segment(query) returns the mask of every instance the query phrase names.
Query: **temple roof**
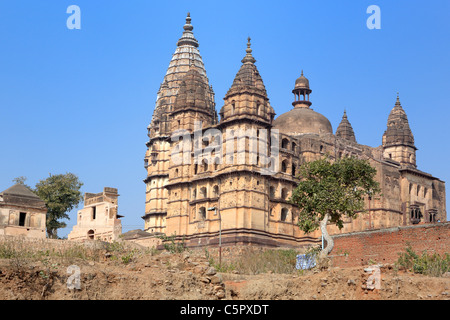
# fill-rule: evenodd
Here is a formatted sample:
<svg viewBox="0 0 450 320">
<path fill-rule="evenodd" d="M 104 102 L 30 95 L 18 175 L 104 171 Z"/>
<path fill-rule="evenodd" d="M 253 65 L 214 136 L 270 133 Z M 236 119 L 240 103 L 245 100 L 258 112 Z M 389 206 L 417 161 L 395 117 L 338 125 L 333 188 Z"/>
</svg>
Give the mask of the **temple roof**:
<svg viewBox="0 0 450 320">
<path fill-rule="evenodd" d="M 411 130 L 409 124 L 406 113 L 402 107 L 398 95 L 397 96 L 397 100 L 394 107 L 391 111 L 388 118 L 387 124 L 387 128 L 383 135 L 383 146 L 406 145 L 415 148 L 414 142 L 414 138 Z"/>
<path fill-rule="evenodd" d="M 206 83 L 209 83 L 202 58 L 198 49 L 199 44 L 195 37 L 194 37 L 190 14 L 188 13 L 181 38 L 177 41 L 177 47 L 173 55 L 157 95 L 156 103 L 149 129 L 160 126 L 160 135 L 168 135 L 169 125 L 160 125 L 160 123 L 168 123 L 168 115 L 173 107 L 179 89 L 183 78 L 189 70 L 194 69 L 204 78 Z M 212 103 L 214 103 L 214 92 L 208 84 L 208 91 L 210 95 Z"/>
<path fill-rule="evenodd" d="M 336 131 L 336 136 L 345 139 L 356 143 L 356 140 L 353 128 L 348 120 L 347 115 L 345 110 L 341 121 Z"/>
<path fill-rule="evenodd" d="M 39 208 L 40 209 L 46 209 L 45 202 L 41 198 L 34 193 L 26 186 L 18 183 L 0 193 L 0 204 L 4 204 L 8 205 L 9 204 L 18 206 Z"/>
<path fill-rule="evenodd" d="M 255 64 L 256 60 L 252 55 L 252 51 L 251 47 L 250 38 L 248 38 L 246 53 L 245 57 L 241 61 L 242 65 L 235 77 L 231 87 L 227 93 L 226 96 L 236 93 L 242 92 L 244 90 L 253 89 L 263 96 L 267 97 L 267 93 L 261 76 Z"/>
</svg>

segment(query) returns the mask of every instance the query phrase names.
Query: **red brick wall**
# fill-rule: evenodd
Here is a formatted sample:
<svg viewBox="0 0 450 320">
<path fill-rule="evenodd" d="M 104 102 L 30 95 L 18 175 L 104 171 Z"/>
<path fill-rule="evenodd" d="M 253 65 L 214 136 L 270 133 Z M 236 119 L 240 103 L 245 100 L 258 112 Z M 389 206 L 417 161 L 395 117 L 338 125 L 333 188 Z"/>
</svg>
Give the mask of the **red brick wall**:
<svg viewBox="0 0 450 320">
<path fill-rule="evenodd" d="M 442 255 L 450 252 L 450 222 L 443 223 L 429 224 L 367 231 L 333 236 L 335 244 L 331 256 L 333 266 L 344 267 L 367 266 L 371 260 L 377 263 L 394 263 L 398 258 L 398 253 L 405 252 L 408 242 L 416 253 L 421 253 L 425 250 L 430 253 L 435 252 Z"/>
</svg>

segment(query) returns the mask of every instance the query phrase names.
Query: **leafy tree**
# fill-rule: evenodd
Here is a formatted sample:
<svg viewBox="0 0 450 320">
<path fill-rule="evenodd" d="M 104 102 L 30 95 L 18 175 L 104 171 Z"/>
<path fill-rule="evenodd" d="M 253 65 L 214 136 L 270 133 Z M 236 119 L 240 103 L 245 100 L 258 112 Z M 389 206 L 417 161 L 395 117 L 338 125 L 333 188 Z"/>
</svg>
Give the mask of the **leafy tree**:
<svg viewBox="0 0 450 320">
<path fill-rule="evenodd" d="M 342 230 L 345 217 L 357 218 L 357 211 L 364 211 L 364 196 L 374 196 L 380 192 L 379 183 L 375 181 L 376 169 L 372 167 L 367 160 L 363 160 L 352 157 L 347 157 L 331 161 L 327 156 L 316 161 L 305 163 L 300 167 L 298 176 L 300 180 L 299 184 L 294 190 L 290 202 L 300 207 L 299 224 L 300 229 L 307 233 L 313 232 L 320 227 L 323 236 L 327 243 L 326 247 L 319 253 L 319 259 L 324 259 L 333 250 L 334 242 L 327 232 L 327 222 L 334 223 Z"/>
<path fill-rule="evenodd" d="M 49 238 L 57 238 L 57 230 L 66 227 L 66 223 L 59 221 L 61 219 L 69 219 L 68 213 L 74 208 L 84 199 L 80 189 L 83 183 L 79 181 L 78 177 L 70 172 L 65 174 L 51 175 L 46 179 L 38 182 L 34 191 L 46 204 L 47 210 L 47 234 Z"/>
<path fill-rule="evenodd" d="M 14 183 L 24 185 L 28 187 L 25 183 L 25 182 L 27 179 L 26 177 L 22 176 L 18 177 L 17 177 L 12 180 Z"/>
</svg>

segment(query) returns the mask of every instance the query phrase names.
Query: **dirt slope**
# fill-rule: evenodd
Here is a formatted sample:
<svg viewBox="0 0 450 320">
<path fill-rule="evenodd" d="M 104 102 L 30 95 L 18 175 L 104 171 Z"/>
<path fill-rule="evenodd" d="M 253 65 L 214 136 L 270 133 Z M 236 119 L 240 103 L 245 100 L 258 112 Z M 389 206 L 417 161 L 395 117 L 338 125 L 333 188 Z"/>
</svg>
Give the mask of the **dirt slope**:
<svg viewBox="0 0 450 320">
<path fill-rule="evenodd" d="M 252 275 L 231 273 L 217 273 L 215 269 L 209 266 L 206 258 L 200 254 L 189 253 L 171 254 L 165 252 L 157 255 L 145 255 L 126 263 L 111 259 L 107 257 L 96 262 L 80 260 L 73 263 L 80 268 L 81 289 L 67 289 L 67 279 L 72 275 L 66 271 L 69 265 L 50 261 L 25 262 L 15 263 L 9 259 L 0 260 L 0 300 L 23 299 L 48 299 L 52 300 L 69 299 L 145 299 L 158 300 L 177 299 L 200 300 L 234 299 L 243 300 L 265 299 L 269 300 L 300 299 L 409 299 L 425 299 L 450 300 L 450 277 L 434 278 L 396 270 L 391 266 L 381 266 L 381 288 L 370 290 L 365 287 L 370 275 L 362 268 L 333 268 L 326 271 L 311 271 L 295 274 L 264 274 Z"/>
</svg>

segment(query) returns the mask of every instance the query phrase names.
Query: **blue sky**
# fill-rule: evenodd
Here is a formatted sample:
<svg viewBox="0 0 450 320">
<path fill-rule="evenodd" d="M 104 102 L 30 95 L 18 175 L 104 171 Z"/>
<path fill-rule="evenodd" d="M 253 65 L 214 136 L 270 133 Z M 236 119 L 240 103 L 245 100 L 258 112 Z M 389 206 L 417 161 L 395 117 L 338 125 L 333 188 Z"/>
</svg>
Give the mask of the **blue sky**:
<svg viewBox="0 0 450 320">
<path fill-rule="evenodd" d="M 279 115 L 291 109 L 293 86 L 302 69 L 310 81 L 312 108 L 329 118 L 335 131 L 345 108 L 359 143 L 375 147 L 379 145 L 398 91 L 415 137 L 418 169 L 450 182 L 450 170 L 447 162 L 450 158 L 448 123 L 450 116 L 450 0 L 418 1 L 353 1 L 216 1 L 72 0 L 44 1 L 0 0 L 0 137 L 0 191 L 10 187 L 15 177 L 26 176 L 28 185 L 34 185 L 49 175 L 68 172 L 76 173 L 83 182 L 82 192 L 101 192 L 104 186 L 119 188 L 119 212 L 126 217 L 122 218 L 123 232 L 143 227 L 145 192 L 144 157 L 148 138 L 146 128 L 151 119 L 157 92 L 185 23 L 186 12 L 190 11 L 195 34 L 208 76 L 216 94 L 217 110 L 223 105 L 223 98 L 240 66 L 245 50 L 248 35 L 252 38 L 253 55 L 266 86 L 271 104 Z M 81 30 L 70 30 L 66 27 L 67 7 L 74 4 L 81 8 Z M 378 5 L 381 10 L 381 30 L 369 30 L 365 24 L 369 16 L 365 11 L 369 5 Z M 67 228 L 59 231 L 59 236 L 66 236 L 76 222 L 75 209 Z"/>
</svg>

